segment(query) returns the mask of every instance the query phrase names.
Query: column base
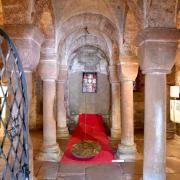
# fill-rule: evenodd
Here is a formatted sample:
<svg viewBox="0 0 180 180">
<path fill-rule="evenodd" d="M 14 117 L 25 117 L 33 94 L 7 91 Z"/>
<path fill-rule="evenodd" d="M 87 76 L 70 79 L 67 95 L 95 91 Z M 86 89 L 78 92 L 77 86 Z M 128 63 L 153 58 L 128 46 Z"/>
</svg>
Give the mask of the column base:
<svg viewBox="0 0 180 180">
<path fill-rule="evenodd" d="M 57 128 L 57 139 L 68 139 L 69 137 L 69 132 L 67 127 L 62 128 L 58 127 Z"/>
<path fill-rule="evenodd" d="M 124 160 L 126 162 L 134 162 L 136 159 L 136 155 L 137 151 L 136 149 L 136 145 L 129 146 L 120 144 L 118 147 L 118 149 L 115 156 L 115 159 L 122 160 Z"/>
<path fill-rule="evenodd" d="M 120 134 L 121 136 L 120 129 L 112 129 L 111 127 L 111 139 L 118 140 L 120 140 Z"/>
<path fill-rule="evenodd" d="M 37 156 L 36 155 L 36 160 L 41 161 L 45 161 L 58 162 L 60 161 L 62 154 L 61 150 L 60 149 L 58 144 L 54 145 L 48 146 L 43 146 L 41 150 Z"/>
</svg>

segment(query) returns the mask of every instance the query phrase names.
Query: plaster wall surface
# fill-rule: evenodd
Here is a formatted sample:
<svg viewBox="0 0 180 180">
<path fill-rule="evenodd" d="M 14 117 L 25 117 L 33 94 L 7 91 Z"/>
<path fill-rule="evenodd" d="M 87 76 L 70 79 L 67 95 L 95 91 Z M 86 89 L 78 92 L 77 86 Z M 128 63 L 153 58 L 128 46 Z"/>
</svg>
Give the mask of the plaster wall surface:
<svg viewBox="0 0 180 180">
<path fill-rule="evenodd" d="M 110 107 L 110 85 L 109 80 L 107 74 L 103 74 L 99 73 L 97 75 L 97 93 L 82 93 L 82 72 L 76 72 L 69 75 L 68 87 L 69 91 L 69 108 L 68 106 L 69 117 L 72 119 L 77 120 L 77 116 L 79 113 L 96 114 L 100 114 L 105 115 L 103 116 L 109 115 Z"/>
</svg>

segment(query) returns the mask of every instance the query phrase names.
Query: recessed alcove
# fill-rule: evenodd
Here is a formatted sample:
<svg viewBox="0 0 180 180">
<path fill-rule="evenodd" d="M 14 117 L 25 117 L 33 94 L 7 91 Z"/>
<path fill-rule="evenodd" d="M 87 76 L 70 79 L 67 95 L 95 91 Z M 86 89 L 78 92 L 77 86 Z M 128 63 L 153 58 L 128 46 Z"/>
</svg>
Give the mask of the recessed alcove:
<svg viewBox="0 0 180 180">
<path fill-rule="evenodd" d="M 66 101 L 66 106 L 68 114 L 68 120 L 69 126 L 77 123 L 78 119 L 78 115 L 82 113 L 89 114 L 100 114 L 103 116 L 103 120 L 106 125 L 109 125 L 110 109 L 110 86 L 108 68 L 108 59 L 104 52 L 98 48 L 93 46 L 83 46 L 75 51 L 69 60 L 68 76 L 66 86 L 66 91 L 65 95 Z M 82 89 L 83 73 L 86 72 L 97 73 L 97 88 L 95 93 L 83 93 Z"/>
</svg>

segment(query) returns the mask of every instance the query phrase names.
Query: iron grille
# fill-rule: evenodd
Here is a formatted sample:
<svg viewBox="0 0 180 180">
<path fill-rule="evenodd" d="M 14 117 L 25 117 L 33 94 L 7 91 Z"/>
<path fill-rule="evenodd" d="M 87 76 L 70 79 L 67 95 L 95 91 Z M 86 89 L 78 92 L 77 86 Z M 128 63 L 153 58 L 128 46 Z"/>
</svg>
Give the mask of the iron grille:
<svg viewBox="0 0 180 180">
<path fill-rule="evenodd" d="M 24 74 L 21 62 L 18 54 L 16 48 L 5 32 L 0 29 L 0 178 L 3 180 L 20 180 L 29 179 L 29 168 L 28 145 L 28 109 L 26 89 L 26 83 Z"/>
</svg>

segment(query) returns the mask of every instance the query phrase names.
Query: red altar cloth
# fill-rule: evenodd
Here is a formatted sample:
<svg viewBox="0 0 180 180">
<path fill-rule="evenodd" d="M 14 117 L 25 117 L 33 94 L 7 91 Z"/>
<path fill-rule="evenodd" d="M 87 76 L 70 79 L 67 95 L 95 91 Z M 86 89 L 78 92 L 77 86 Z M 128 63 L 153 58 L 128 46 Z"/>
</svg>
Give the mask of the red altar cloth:
<svg viewBox="0 0 180 180">
<path fill-rule="evenodd" d="M 112 149 L 108 143 L 108 138 L 106 134 L 105 135 L 105 130 L 103 126 L 102 118 L 100 115 L 90 114 L 80 114 L 78 124 L 72 136 L 66 146 L 64 154 L 61 160 L 61 163 L 66 164 L 103 164 L 112 163 L 113 157 Z M 86 160 L 81 160 L 76 158 L 71 154 L 71 150 L 72 146 L 80 140 L 84 140 L 82 139 L 87 139 L 96 141 L 97 142 L 101 145 L 101 150 L 99 154 L 98 154 L 93 158 Z"/>
</svg>

